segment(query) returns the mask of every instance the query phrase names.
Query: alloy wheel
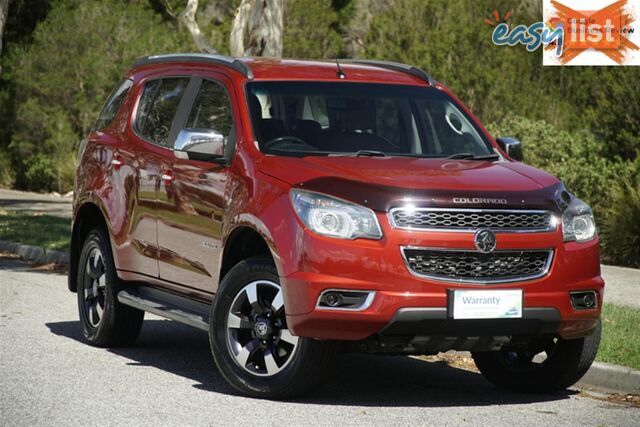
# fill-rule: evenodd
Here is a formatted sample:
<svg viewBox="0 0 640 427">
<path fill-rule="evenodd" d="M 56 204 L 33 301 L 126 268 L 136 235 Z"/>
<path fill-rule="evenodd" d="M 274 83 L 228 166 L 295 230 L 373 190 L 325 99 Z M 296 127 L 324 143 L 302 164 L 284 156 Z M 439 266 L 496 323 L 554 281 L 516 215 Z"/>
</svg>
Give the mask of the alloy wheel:
<svg viewBox="0 0 640 427">
<path fill-rule="evenodd" d="M 106 284 L 106 270 L 103 256 L 99 248 L 93 247 L 90 252 L 86 262 L 84 280 L 84 303 L 85 315 L 91 327 L 96 328 L 98 327 L 103 316 L 105 304 Z"/>
<path fill-rule="evenodd" d="M 298 345 L 298 337 L 291 334 L 287 326 L 284 309 L 283 293 L 281 287 L 276 283 L 265 279 L 248 283 L 235 297 L 228 312 L 226 324 L 226 332 L 228 348 L 236 363 L 245 370 L 254 375 L 264 377 L 276 375 L 284 369 L 291 361 Z"/>
</svg>

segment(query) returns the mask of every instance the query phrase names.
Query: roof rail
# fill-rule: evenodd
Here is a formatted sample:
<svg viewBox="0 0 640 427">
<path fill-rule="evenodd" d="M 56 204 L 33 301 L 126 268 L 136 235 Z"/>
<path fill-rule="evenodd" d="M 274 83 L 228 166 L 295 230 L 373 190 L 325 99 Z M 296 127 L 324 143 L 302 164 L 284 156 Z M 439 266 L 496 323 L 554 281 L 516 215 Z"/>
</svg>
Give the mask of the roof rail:
<svg viewBox="0 0 640 427">
<path fill-rule="evenodd" d="M 250 80 L 254 78 L 253 73 L 249 66 L 245 63 L 235 58 L 221 55 L 197 53 L 179 53 L 177 54 L 165 54 L 142 57 L 135 60 L 132 67 L 135 68 L 151 64 L 170 62 L 187 62 L 206 63 L 224 66 L 236 70 L 245 76 Z"/>
<path fill-rule="evenodd" d="M 341 63 L 367 65 L 405 73 L 413 76 L 425 81 L 432 86 L 436 85 L 436 80 L 429 74 L 423 70 L 413 66 L 401 63 L 386 61 L 361 59 L 337 59 Z"/>
</svg>

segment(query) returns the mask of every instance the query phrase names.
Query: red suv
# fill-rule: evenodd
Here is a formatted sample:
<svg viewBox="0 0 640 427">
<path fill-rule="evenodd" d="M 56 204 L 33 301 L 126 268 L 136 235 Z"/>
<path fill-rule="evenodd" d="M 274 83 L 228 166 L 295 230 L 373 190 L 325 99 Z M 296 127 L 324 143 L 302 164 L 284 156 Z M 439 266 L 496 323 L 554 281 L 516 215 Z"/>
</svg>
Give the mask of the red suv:
<svg viewBox="0 0 640 427">
<path fill-rule="evenodd" d="M 452 349 L 471 352 L 481 373 L 496 386 L 527 392 L 547 392 L 572 386 L 587 370 L 595 357 L 600 338 L 599 317 L 604 284 L 600 274 L 598 239 L 591 209 L 549 174 L 523 164 L 520 142 L 511 138 L 494 138 L 453 94 L 423 71 L 403 64 L 357 60 L 326 62 L 236 58 L 199 54 L 148 56 L 137 61 L 109 98 L 93 130 L 80 147 L 75 192 L 69 288 L 77 293 L 82 332 L 90 344 L 101 346 L 128 345 L 138 337 L 145 310 L 208 331 L 213 358 L 226 381 L 242 392 L 256 397 L 279 398 L 295 396 L 316 386 L 327 374 L 332 359 L 341 351 L 393 354 L 434 354 Z"/>
</svg>

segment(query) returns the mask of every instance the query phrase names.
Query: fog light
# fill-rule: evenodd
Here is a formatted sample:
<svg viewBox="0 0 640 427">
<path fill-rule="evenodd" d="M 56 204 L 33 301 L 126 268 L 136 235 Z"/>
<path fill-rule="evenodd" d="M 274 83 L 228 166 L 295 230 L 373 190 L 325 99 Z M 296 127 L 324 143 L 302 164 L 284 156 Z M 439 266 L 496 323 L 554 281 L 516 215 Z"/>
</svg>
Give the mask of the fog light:
<svg viewBox="0 0 640 427">
<path fill-rule="evenodd" d="M 371 304 L 375 296 L 375 292 L 371 291 L 359 291 L 335 289 L 323 291 L 318 300 L 317 308 L 347 310 L 353 310 L 357 311 L 367 309 Z"/>
<path fill-rule="evenodd" d="M 597 295 L 595 291 L 583 291 L 581 292 L 574 292 L 570 294 L 571 302 L 574 309 L 579 310 L 586 310 L 593 309 L 597 308 Z"/>
<path fill-rule="evenodd" d="M 594 295 L 592 293 L 588 293 L 584 295 L 583 299 L 583 303 L 585 307 L 591 308 L 595 306 L 595 304 L 596 304 Z"/>
<path fill-rule="evenodd" d="M 328 306 L 333 307 L 337 307 L 341 305 L 342 305 L 343 299 L 343 298 L 339 293 L 335 292 L 329 292 L 324 296 L 324 300 Z"/>
</svg>

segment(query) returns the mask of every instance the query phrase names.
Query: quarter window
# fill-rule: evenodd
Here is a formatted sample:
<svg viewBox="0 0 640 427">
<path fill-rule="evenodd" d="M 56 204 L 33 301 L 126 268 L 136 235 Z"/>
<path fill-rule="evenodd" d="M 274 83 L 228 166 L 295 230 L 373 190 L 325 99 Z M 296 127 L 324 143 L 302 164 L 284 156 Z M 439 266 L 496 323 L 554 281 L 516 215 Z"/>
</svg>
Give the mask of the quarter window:
<svg viewBox="0 0 640 427">
<path fill-rule="evenodd" d="M 129 79 L 122 79 L 112 92 L 106 102 L 94 126 L 94 130 L 102 129 L 108 126 L 112 122 L 125 99 L 132 85 L 132 81 Z"/>
<path fill-rule="evenodd" d="M 163 146 L 169 146 L 168 138 L 171 128 L 173 120 L 177 111 L 183 94 L 189 82 L 189 78 L 165 78 L 167 79 L 155 80 L 146 83 L 144 89 L 141 99 L 136 124 L 138 132 L 145 138 L 156 144 Z"/>
</svg>

